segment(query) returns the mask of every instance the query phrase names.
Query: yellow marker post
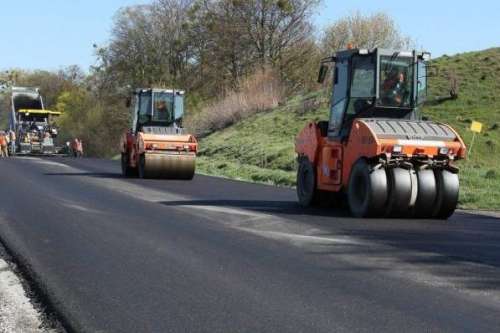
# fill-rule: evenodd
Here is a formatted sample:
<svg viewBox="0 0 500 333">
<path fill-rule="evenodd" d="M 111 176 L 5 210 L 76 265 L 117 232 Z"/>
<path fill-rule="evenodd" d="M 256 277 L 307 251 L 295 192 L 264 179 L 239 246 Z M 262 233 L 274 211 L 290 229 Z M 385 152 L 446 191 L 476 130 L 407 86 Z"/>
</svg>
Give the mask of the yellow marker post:
<svg viewBox="0 0 500 333">
<path fill-rule="evenodd" d="M 471 125 L 470 130 L 475 133 L 479 133 L 483 130 L 482 129 L 483 124 L 481 123 L 476 121 L 472 121 Z"/>
<path fill-rule="evenodd" d="M 473 133 L 473 135 L 470 146 L 469 147 L 468 154 L 470 157 L 472 150 L 473 144 L 477 133 L 481 133 L 483 125 L 481 122 L 476 121 L 472 121 L 470 128 L 470 129 Z"/>
</svg>

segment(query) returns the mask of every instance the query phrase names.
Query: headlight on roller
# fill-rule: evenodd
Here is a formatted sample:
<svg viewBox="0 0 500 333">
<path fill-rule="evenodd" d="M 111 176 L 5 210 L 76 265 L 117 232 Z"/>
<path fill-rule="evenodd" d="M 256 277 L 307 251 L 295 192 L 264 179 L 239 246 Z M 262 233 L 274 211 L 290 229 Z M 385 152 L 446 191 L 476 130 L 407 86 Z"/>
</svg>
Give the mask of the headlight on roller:
<svg viewBox="0 0 500 333">
<path fill-rule="evenodd" d="M 394 153 L 401 153 L 402 151 L 402 146 L 400 145 L 394 145 L 392 151 Z"/>
<path fill-rule="evenodd" d="M 450 150 L 446 147 L 441 147 L 439 150 L 439 154 L 442 155 L 448 155 L 449 151 Z"/>
</svg>

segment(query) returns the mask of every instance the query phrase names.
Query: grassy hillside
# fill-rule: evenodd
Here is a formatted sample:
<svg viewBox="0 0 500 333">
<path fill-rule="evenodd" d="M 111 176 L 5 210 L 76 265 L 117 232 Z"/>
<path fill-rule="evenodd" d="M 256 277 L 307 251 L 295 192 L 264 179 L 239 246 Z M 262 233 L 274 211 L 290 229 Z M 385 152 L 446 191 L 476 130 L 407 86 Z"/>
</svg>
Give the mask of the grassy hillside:
<svg viewBox="0 0 500 333">
<path fill-rule="evenodd" d="M 461 193 L 460 200 L 461 207 L 472 208 L 500 209 L 500 160 L 499 154 L 500 133 L 500 48 L 476 52 L 466 53 L 451 57 L 445 56 L 432 61 L 438 71 L 438 76 L 430 78 L 430 96 L 446 96 L 450 89 L 450 77 L 457 79 L 459 99 L 427 107 L 424 112 L 430 119 L 450 124 L 459 131 L 468 146 L 473 134 L 468 130 L 472 120 L 482 121 L 485 125 L 483 133 L 477 136 L 469 160 L 460 162 Z M 268 112 L 255 115 L 201 140 L 199 170 L 206 173 L 233 178 L 291 186 L 295 183 L 295 163 L 294 142 L 295 136 L 309 120 L 327 119 L 328 111 L 328 96 L 318 92 L 305 96 L 296 96 L 277 108 Z"/>
</svg>

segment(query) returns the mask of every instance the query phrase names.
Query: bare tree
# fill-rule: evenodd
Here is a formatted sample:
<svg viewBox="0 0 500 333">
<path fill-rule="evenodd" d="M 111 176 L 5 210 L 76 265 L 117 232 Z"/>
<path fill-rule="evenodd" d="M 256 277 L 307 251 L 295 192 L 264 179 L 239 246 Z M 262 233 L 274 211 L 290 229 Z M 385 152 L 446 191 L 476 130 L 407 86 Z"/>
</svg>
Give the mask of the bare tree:
<svg viewBox="0 0 500 333">
<path fill-rule="evenodd" d="M 147 84 L 151 80 L 155 80 L 157 74 L 152 69 L 153 66 L 158 66 L 155 56 L 155 50 L 158 44 L 154 37 L 154 33 L 153 26 L 151 22 L 151 6 L 144 5 L 123 8 L 116 14 L 110 44 L 105 48 L 98 50 L 101 63 L 101 66 L 107 70 L 107 74 L 113 77 L 113 81 L 126 82 L 135 85 Z"/>
<path fill-rule="evenodd" d="M 96 49 L 100 61 L 94 70 L 104 78 L 100 81 L 111 85 L 119 83 L 123 85 L 128 84 L 135 86 L 158 84 L 178 86 L 188 89 L 195 88 L 205 95 L 212 96 L 229 88 L 237 88 L 238 82 L 254 72 L 257 66 L 262 68 L 269 67 L 276 69 L 284 81 L 295 81 L 295 68 L 304 64 L 312 56 L 305 51 L 304 46 L 314 44 L 313 29 L 310 20 L 313 10 L 320 0 L 155 0 L 149 5 L 134 6 L 123 9 L 116 14 L 111 40 L 108 46 Z"/>
<path fill-rule="evenodd" d="M 402 49 L 410 47 L 412 43 L 410 38 L 402 35 L 393 19 L 384 13 L 377 13 L 370 15 L 363 15 L 359 12 L 340 19 L 326 28 L 322 42 L 324 48 L 328 53 L 332 53 L 338 50 L 346 48 L 350 42 L 354 47 L 373 49 L 377 47 L 388 48 Z"/>
<path fill-rule="evenodd" d="M 188 37 L 191 24 L 189 13 L 195 0 L 158 0 L 152 4 L 152 13 L 151 24 L 153 28 L 154 39 L 157 43 L 155 53 L 155 57 L 166 66 L 167 73 L 164 73 L 164 80 L 168 83 L 175 85 L 187 83 L 185 79 L 190 66 L 190 62 L 193 58 L 193 50 L 192 45 Z"/>
<path fill-rule="evenodd" d="M 252 44 L 256 51 L 259 62 L 263 65 L 269 64 L 276 65 L 281 59 L 283 51 L 300 44 L 312 34 L 312 27 L 309 20 L 313 10 L 319 2 L 318 0 L 250 0 L 246 1 L 240 0 L 231 1 L 237 10 L 237 18 L 241 23 L 249 37 Z"/>
<path fill-rule="evenodd" d="M 189 66 L 189 62 L 192 57 L 190 45 L 188 38 L 188 12 L 193 1 L 189 0 L 158 0 L 149 5 L 144 5 L 127 7 L 119 11 L 116 15 L 111 40 L 108 46 L 97 50 L 101 65 L 96 68 L 106 69 L 106 74 L 113 78 L 112 82 L 119 82 L 139 86 L 147 86 L 155 84 L 176 86 L 187 82 L 185 73 Z"/>
</svg>

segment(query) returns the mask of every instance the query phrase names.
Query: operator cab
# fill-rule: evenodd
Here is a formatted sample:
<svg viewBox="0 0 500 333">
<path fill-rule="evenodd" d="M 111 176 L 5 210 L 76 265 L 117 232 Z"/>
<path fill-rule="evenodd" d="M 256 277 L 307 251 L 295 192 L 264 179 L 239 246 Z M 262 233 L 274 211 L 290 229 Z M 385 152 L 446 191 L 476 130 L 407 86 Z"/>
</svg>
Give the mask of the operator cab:
<svg viewBox="0 0 500 333">
<path fill-rule="evenodd" d="M 17 112 L 17 116 L 16 123 L 19 124 L 17 135 L 21 137 L 21 140 L 29 131 L 34 132 L 41 136 L 48 132 L 51 138 L 56 138 L 58 134 L 56 123 L 56 118 L 61 115 L 61 112 L 41 109 L 19 109 Z"/>
<path fill-rule="evenodd" d="M 323 60 L 318 81 L 323 82 L 328 69 L 326 64 L 334 61 L 333 88 L 330 117 L 328 125 L 328 137 L 344 140 L 348 136 L 353 120 L 357 118 L 388 118 L 409 119 L 413 120 L 420 119 L 419 108 L 426 100 L 426 66 L 425 62 L 431 55 L 427 53 L 404 52 L 380 49 L 369 50 L 363 49 L 351 49 L 338 52 L 334 56 Z"/>
<path fill-rule="evenodd" d="M 136 132 L 141 131 L 154 133 L 159 132 L 169 132 L 177 134 L 182 132 L 182 120 L 184 113 L 184 91 L 167 89 L 140 89 L 135 91 L 134 104 L 133 130 Z"/>
</svg>

